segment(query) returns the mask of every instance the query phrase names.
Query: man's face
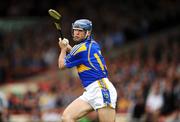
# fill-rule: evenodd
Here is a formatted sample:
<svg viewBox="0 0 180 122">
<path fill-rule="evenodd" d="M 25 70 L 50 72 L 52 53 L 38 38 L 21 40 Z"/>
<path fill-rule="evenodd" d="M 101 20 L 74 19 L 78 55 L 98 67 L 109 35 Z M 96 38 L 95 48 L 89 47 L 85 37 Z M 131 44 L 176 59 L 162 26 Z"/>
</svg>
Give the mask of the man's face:
<svg viewBox="0 0 180 122">
<path fill-rule="evenodd" d="M 86 31 L 79 29 L 73 29 L 73 39 L 76 43 L 77 42 L 81 41 L 86 38 Z"/>
</svg>

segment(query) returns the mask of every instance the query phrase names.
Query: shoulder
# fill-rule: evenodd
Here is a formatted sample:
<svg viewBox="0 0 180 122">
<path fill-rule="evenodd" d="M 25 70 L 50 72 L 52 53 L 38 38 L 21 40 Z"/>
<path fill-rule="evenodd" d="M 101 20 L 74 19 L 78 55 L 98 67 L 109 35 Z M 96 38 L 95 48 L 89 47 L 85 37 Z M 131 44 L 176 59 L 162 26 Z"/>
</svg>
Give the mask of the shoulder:
<svg viewBox="0 0 180 122">
<path fill-rule="evenodd" d="M 87 50 L 88 46 L 88 44 L 86 43 L 81 43 L 79 44 L 74 46 L 71 51 L 70 53 L 71 55 L 75 55 L 81 52 L 83 52 Z"/>
<path fill-rule="evenodd" d="M 94 40 L 92 40 L 90 44 L 92 47 L 93 48 L 95 48 L 100 49 L 100 45 Z"/>
</svg>

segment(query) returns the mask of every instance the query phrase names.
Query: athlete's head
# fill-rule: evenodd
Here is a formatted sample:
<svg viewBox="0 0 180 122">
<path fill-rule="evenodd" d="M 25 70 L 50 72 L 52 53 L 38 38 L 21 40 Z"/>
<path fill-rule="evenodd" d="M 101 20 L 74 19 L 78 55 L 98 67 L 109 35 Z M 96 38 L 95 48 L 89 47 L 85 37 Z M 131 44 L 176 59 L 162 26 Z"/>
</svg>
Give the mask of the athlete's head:
<svg viewBox="0 0 180 122">
<path fill-rule="evenodd" d="M 72 25 L 72 32 L 73 40 L 77 42 L 79 42 L 85 39 L 91 35 L 92 27 L 92 22 L 90 20 L 86 19 L 78 19 L 80 20 L 76 20 Z"/>
</svg>

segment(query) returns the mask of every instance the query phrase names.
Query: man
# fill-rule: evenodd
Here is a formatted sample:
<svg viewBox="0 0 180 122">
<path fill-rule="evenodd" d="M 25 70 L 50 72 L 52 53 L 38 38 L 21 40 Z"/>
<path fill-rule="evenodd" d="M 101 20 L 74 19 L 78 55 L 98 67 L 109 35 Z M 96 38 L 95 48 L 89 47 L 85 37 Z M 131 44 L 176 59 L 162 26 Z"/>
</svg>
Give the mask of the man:
<svg viewBox="0 0 180 122">
<path fill-rule="evenodd" d="M 58 64 L 60 69 L 71 68 L 76 66 L 80 78 L 82 82 L 82 84 L 85 90 L 83 94 L 78 98 L 71 103 L 65 110 L 63 113 L 62 117 L 62 121 L 65 122 L 74 122 L 88 113 L 94 110 L 96 110 L 98 114 L 99 121 L 102 122 L 114 122 L 115 120 L 115 113 L 116 115 L 115 109 L 117 97 L 117 93 L 116 90 L 110 81 L 108 80 L 107 75 L 107 68 L 103 57 L 101 54 L 100 48 L 98 44 L 92 39 L 91 35 L 92 27 L 92 23 L 90 20 L 84 19 L 79 19 L 81 20 L 76 20 L 72 25 L 72 35 L 73 39 L 77 45 L 76 44 L 73 48 L 67 43 L 70 42 L 66 39 L 61 40 L 61 37 L 59 40 L 59 45 L 61 49 L 61 52 L 59 57 Z M 70 53 L 66 55 L 67 51 L 68 52 Z"/>
</svg>

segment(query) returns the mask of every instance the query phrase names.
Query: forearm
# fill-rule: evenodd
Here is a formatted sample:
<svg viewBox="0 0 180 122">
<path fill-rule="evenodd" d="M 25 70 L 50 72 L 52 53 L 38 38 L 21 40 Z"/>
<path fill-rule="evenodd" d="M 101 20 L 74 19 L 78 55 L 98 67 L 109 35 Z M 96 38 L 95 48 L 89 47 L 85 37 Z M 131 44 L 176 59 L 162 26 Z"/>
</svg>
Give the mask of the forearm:
<svg viewBox="0 0 180 122">
<path fill-rule="evenodd" d="M 65 49 L 61 49 L 61 52 L 59 56 L 58 63 L 59 68 L 62 70 L 66 68 L 65 66 L 65 62 L 66 50 Z"/>
<path fill-rule="evenodd" d="M 68 43 L 67 50 L 67 52 L 70 52 L 72 48 Z"/>
</svg>

